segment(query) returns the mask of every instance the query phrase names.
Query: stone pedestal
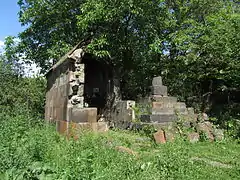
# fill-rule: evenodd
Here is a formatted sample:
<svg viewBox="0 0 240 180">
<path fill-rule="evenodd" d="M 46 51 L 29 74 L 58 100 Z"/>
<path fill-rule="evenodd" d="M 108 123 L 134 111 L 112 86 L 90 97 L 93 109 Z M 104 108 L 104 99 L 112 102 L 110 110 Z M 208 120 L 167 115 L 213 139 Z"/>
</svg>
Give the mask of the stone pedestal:
<svg viewBox="0 0 240 180">
<path fill-rule="evenodd" d="M 172 122 L 176 120 L 177 118 L 176 114 L 185 114 L 187 113 L 187 109 L 185 103 L 177 102 L 177 98 L 175 97 L 168 96 L 167 87 L 162 84 L 162 79 L 160 76 L 158 77 L 153 78 L 151 87 L 152 93 L 150 97 L 151 101 L 151 106 L 152 106 L 150 115 L 142 115 L 141 117 L 141 121 L 151 123 L 161 123 Z"/>
</svg>

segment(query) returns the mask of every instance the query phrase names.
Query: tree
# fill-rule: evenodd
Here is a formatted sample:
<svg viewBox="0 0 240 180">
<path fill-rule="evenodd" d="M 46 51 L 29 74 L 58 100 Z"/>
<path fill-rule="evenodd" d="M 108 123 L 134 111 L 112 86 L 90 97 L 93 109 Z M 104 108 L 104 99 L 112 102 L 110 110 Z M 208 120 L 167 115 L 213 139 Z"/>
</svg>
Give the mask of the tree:
<svg viewBox="0 0 240 180">
<path fill-rule="evenodd" d="M 238 35 L 239 4 L 237 2 L 221 0 L 133 0 L 87 0 L 83 1 L 73 0 L 19 0 L 20 10 L 20 21 L 23 25 L 27 25 L 27 29 L 19 35 L 21 42 L 19 46 L 19 52 L 24 51 L 26 58 L 31 60 L 39 65 L 43 68 L 43 72 L 51 66 L 51 61 L 55 62 L 73 46 L 80 41 L 86 42 L 86 51 L 90 52 L 103 59 L 113 66 L 121 81 L 123 95 L 127 98 L 136 98 L 136 94 L 146 94 L 149 83 L 153 76 L 162 74 L 166 83 L 170 88 L 171 94 L 177 94 L 184 99 L 189 96 L 197 96 L 199 100 L 205 94 L 213 87 L 217 89 L 231 79 L 238 83 L 238 74 L 234 79 L 233 75 L 238 71 L 237 67 L 239 55 L 237 48 L 239 46 Z"/>
<path fill-rule="evenodd" d="M 139 0 L 130 1 L 124 0 L 113 1 L 107 0 L 102 1 L 98 0 L 78 1 L 73 0 L 69 1 L 64 0 L 58 1 L 35 0 L 27 1 L 20 0 L 19 3 L 21 9 L 20 14 L 20 22 L 28 27 L 25 31 L 20 34 L 21 43 L 19 49 L 24 51 L 27 59 L 30 59 L 42 67 L 44 72 L 50 67 L 52 58 L 56 62 L 60 56 L 66 53 L 68 49 L 77 43 L 82 40 L 87 42 L 87 51 L 92 53 L 98 57 L 104 58 L 115 70 L 121 80 L 123 88 L 128 86 L 125 85 L 129 78 L 135 76 L 137 81 L 131 81 L 137 91 L 145 91 L 146 88 L 138 88 L 149 82 L 149 77 L 146 78 L 146 73 L 153 75 L 157 68 L 155 61 L 159 61 L 162 53 L 159 49 L 157 54 L 152 51 L 151 44 L 156 41 L 161 43 L 163 35 L 165 31 L 165 24 L 168 17 L 168 12 L 162 0 L 151 1 Z M 157 48 L 164 48 L 160 44 Z M 126 96 L 131 96 L 130 94 L 126 93 Z M 134 89 L 132 94 L 135 94 Z"/>
</svg>

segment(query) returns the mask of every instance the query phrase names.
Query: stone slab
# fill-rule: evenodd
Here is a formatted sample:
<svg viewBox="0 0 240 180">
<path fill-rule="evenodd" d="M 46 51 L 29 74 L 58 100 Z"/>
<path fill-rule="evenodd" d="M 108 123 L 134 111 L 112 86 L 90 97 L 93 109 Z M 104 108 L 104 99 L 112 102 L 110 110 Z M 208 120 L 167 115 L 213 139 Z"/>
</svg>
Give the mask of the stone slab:
<svg viewBox="0 0 240 180">
<path fill-rule="evenodd" d="M 213 129 L 213 134 L 215 138 L 215 140 L 220 141 L 224 140 L 224 130 L 220 129 Z"/>
<path fill-rule="evenodd" d="M 153 86 L 151 87 L 152 95 L 156 95 L 167 96 L 167 86 Z"/>
<path fill-rule="evenodd" d="M 174 142 L 176 134 L 170 130 L 166 130 L 164 131 L 165 133 L 165 138 L 167 142 Z"/>
<path fill-rule="evenodd" d="M 135 105 L 135 101 L 119 101 L 118 103 L 117 101 L 115 108 L 112 109 L 111 114 L 112 121 L 114 122 L 117 127 L 118 128 L 122 128 L 122 127 L 118 127 L 119 124 L 121 126 L 121 122 L 132 122 L 135 118 L 135 113 L 134 109 Z"/>
<path fill-rule="evenodd" d="M 160 115 L 165 114 L 173 114 L 171 115 L 175 114 L 175 112 L 174 108 L 158 108 L 154 107 L 156 108 L 152 108 L 152 114 L 155 114 L 153 115 L 158 114 L 162 114 Z"/>
<path fill-rule="evenodd" d="M 154 139 L 157 144 L 161 144 L 166 143 L 166 141 L 165 134 L 163 130 L 158 130 L 157 132 L 153 134 Z"/>
<path fill-rule="evenodd" d="M 157 102 L 168 103 L 172 104 L 177 102 L 177 98 L 175 97 L 167 96 L 157 95 L 154 95 L 150 96 L 150 97 L 153 102 Z"/>
<path fill-rule="evenodd" d="M 160 76 L 156 77 L 154 77 L 152 81 L 152 85 L 155 86 L 162 86 L 163 85 L 162 82 L 162 77 Z"/>
<path fill-rule="evenodd" d="M 199 141 L 200 137 L 198 133 L 194 132 L 188 134 L 188 139 L 191 143 L 195 143 Z"/>
<path fill-rule="evenodd" d="M 176 120 L 177 118 L 175 114 L 154 114 L 150 115 L 142 115 L 140 118 L 142 123 L 143 122 L 147 122 L 150 123 L 148 122 L 155 123 L 170 122 L 172 122 Z"/>
<path fill-rule="evenodd" d="M 56 128 L 57 132 L 58 132 L 63 135 L 67 135 L 68 134 L 68 130 L 69 122 L 65 121 L 56 121 Z"/>
<path fill-rule="evenodd" d="M 211 141 L 214 141 L 213 130 L 212 124 L 209 122 L 205 122 L 201 123 L 198 123 L 196 128 L 198 132 L 202 133 L 201 132 L 205 134 L 209 140 L 209 141 L 213 142 Z"/>
<path fill-rule="evenodd" d="M 75 123 L 82 123 L 86 122 L 93 123 L 97 122 L 97 108 L 75 108 L 73 107 L 70 113 L 70 119 L 69 117 L 70 121 L 71 121 Z"/>
<path fill-rule="evenodd" d="M 93 123 L 91 124 L 92 128 L 93 131 L 102 132 L 107 132 L 109 130 L 108 123 L 106 122 L 96 122 L 98 123 Z"/>
</svg>

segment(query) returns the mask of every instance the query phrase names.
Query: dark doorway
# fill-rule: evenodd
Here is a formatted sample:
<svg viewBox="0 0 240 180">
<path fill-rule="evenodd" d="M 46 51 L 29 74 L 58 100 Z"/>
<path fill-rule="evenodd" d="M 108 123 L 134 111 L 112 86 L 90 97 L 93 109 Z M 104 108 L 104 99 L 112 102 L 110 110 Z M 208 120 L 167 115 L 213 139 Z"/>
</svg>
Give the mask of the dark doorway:
<svg viewBox="0 0 240 180">
<path fill-rule="evenodd" d="M 85 65 L 85 76 L 84 97 L 86 103 L 87 103 L 89 107 L 97 107 L 98 109 L 98 114 L 102 113 L 102 112 L 105 107 L 107 103 L 107 100 L 108 94 L 112 93 L 111 87 L 112 81 L 112 73 L 111 69 L 105 62 L 100 60 L 96 60 L 90 56 L 85 55 L 83 62 Z"/>
</svg>

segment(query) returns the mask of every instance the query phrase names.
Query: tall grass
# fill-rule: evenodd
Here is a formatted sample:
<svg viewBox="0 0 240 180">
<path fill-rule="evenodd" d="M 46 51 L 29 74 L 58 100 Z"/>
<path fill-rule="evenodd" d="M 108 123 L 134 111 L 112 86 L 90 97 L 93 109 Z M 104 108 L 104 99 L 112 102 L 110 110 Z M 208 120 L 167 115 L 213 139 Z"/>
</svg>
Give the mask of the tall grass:
<svg viewBox="0 0 240 180">
<path fill-rule="evenodd" d="M 207 142 L 192 144 L 179 140 L 174 143 L 168 143 L 164 145 L 157 145 L 147 138 L 133 133 L 113 131 L 103 134 L 97 134 L 86 132 L 80 136 L 79 140 L 67 139 L 56 132 L 54 127 L 46 125 L 40 120 L 33 119 L 29 116 L 23 115 L 11 116 L 0 114 L 1 121 L 0 128 L 0 179 L 30 179 L 53 179 L 51 180 L 60 179 L 64 180 L 71 179 L 108 179 L 110 180 L 123 179 L 139 180 L 144 179 L 238 179 L 240 176 L 240 159 L 239 144 L 234 142 L 211 143 Z M 231 165 L 233 167 L 228 169 L 218 167 L 213 167 L 202 162 L 192 162 L 190 157 L 203 157 Z M 130 148 L 138 154 L 136 156 L 126 153 L 117 151 L 115 146 L 124 146 Z"/>
</svg>

